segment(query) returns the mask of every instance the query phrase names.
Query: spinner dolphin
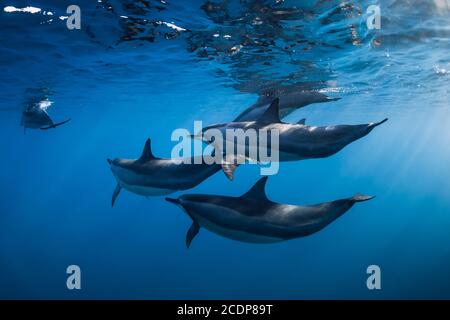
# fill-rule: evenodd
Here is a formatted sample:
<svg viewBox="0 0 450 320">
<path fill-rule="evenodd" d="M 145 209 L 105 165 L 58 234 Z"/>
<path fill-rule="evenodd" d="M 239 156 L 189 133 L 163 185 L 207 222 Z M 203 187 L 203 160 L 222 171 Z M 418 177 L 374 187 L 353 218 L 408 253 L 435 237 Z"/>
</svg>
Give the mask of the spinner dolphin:
<svg viewBox="0 0 450 320">
<path fill-rule="evenodd" d="M 358 194 L 353 197 L 314 205 L 304 206 L 281 204 L 269 200 L 265 192 L 267 177 L 263 177 L 248 192 L 239 197 L 235 197 L 211 195 L 183 195 L 177 199 L 165 198 L 170 202 L 175 204 L 184 210 L 192 220 L 192 225 L 186 234 L 186 244 L 188 248 L 192 241 L 202 227 L 221 236 L 238 241 L 252 243 L 274 243 L 311 235 L 323 229 L 344 214 L 357 203 L 370 200 L 375 197 Z"/>
</svg>

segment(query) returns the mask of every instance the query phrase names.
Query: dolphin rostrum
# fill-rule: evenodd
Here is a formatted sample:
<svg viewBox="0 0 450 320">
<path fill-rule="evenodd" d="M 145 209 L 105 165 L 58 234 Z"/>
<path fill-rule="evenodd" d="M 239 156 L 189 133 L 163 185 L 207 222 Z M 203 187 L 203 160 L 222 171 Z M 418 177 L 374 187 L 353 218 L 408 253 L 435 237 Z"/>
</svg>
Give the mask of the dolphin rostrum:
<svg viewBox="0 0 450 320">
<path fill-rule="evenodd" d="M 313 91 L 309 92 L 303 91 L 296 91 L 292 92 L 279 93 L 279 117 L 284 118 L 292 112 L 313 103 L 322 103 L 340 100 L 340 98 L 332 98 L 318 92 Z M 234 121 L 235 122 L 254 121 L 261 117 L 264 112 L 268 109 L 272 102 L 276 97 L 273 93 L 262 95 L 255 104 L 251 106 L 240 114 Z"/>
<path fill-rule="evenodd" d="M 112 196 L 112 206 L 113 206 L 122 188 L 139 195 L 148 196 L 156 196 L 167 195 L 177 191 L 190 189 L 195 187 L 203 181 L 222 169 L 220 165 L 213 164 L 209 165 L 202 161 L 197 163 L 195 157 L 191 158 L 189 164 L 187 161 L 181 162 L 174 159 L 168 159 L 158 158 L 154 156 L 151 150 L 151 140 L 147 138 L 141 157 L 133 160 L 129 159 L 116 159 L 112 160 L 108 159 L 112 172 L 117 181 L 117 185 Z"/>
<path fill-rule="evenodd" d="M 226 149 L 226 139 L 234 139 L 234 137 L 229 138 L 227 134 L 229 130 L 233 131 L 255 129 L 259 137 L 262 131 L 268 133 L 275 129 L 279 134 L 278 153 L 279 151 L 279 161 L 294 161 L 328 157 L 335 154 L 351 143 L 369 134 L 373 129 L 387 121 L 388 119 L 375 123 L 356 125 L 346 125 L 324 126 L 322 127 L 305 125 L 305 119 L 300 120 L 297 124 L 292 124 L 281 122 L 279 115 L 279 100 L 277 97 L 257 121 L 235 122 L 214 125 L 203 128 L 202 133 L 202 139 L 207 142 L 212 143 L 213 139 L 207 135 L 209 129 L 219 130 L 223 137 L 223 145 L 219 145 L 215 144 L 215 148 L 220 150 L 224 154 L 229 154 L 236 159 L 239 158 L 245 158 L 256 161 L 260 159 L 250 159 L 248 152 L 251 142 L 246 139 L 238 139 L 237 144 L 244 143 L 243 148 L 237 148 L 243 151 L 244 149 L 246 154 L 234 154 Z M 226 162 L 223 168 L 226 175 L 232 180 L 233 173 L 237 166 Z M 270 139 L 266 148 L 271 149 Z"/>
<path fill-rule="evenodd" d="M 315 205 L 305 206 L 290 205 L 276 203 L 268 199 L 265 192 L 267 177 L 263 177 L 248 192 L 239 197 L 235 197 L 211 195 L 184 195 L 176 199 L 166 198 L 166 200 L 179 206 L 192 218 L 192 224 L 186 235 L 186 246 L 189 247 L 193 239 L 198 233 L 202 226 L 212 232 L 227 238 L 243 242 L 256 243 L 274 243 L 310 235 L 321 230 L 348 211 L 356 203 L 370 200 L 375 197 L 358 194 L 353 197 Z"/>
</svg>

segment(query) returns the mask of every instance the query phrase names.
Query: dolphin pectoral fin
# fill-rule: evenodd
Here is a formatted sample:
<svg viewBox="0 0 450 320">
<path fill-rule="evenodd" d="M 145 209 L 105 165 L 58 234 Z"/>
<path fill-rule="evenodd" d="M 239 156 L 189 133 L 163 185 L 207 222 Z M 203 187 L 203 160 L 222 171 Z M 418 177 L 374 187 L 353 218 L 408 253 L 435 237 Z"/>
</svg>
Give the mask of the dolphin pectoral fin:
<svg viewBox="0 0 450 320">
<path fill-rule="evenodd" d="M 358 194 L 356 195 L 350 199 L 351 201 L 356 202 L 363 202 L 371 200 L 375 198 L 375 196 L 367 196 L 362 194 Z"/>
<path fill-rule="evenodd" d="M 243 156 L 237 156 L 228 154 L 223 159 L 221 164 L 223 171 L 229 180 L 232 181 L 234 178 L 234 173 L 238 166 L 246 161 L 246 158 Z"/>
<path fill-rule="evenodd" d="M 200 226 L 197 221 L 193 220 L 193 222 L 186 235 L 186 247 L 189 248 L 190 246 L 192 241 L 199 232 L 200 228 Z"/>
<path fill-rule="evenodd" d="M 234 179 L 234 173 L 238 166 L 238 165 L 234 163 L 222 162 L 222 167 L 223 171 L 227 178 L 231 181 Z"/>
<path fill-rule="evenodd" d="M 121 186 L 118 184 L 117 184 L 112 196 L 112 207 L 113 207 L 119 194 L 121 190 Z"/>
<path fill-rule="evenodd" d="M 199 224 L 195 219 L 183 206 L 180 200 L 181 199 L 177 199 L 166 197 L 165 200 L 178 206 L 182 207 L 192 220 L 192 224 L 190 228 L 188 229 L 185 242 L 186 242 L 186 247 L 189 248 L 191 244 L 192 241 L 199 232 L 200 228 Z"/>
<path fill-rule="evenodd" d="M 302 119 L 301 120 L 297 122 L 297 124 L 302 125 L 306 125 L 306 119 L 304 118 Z"/>
</svg>

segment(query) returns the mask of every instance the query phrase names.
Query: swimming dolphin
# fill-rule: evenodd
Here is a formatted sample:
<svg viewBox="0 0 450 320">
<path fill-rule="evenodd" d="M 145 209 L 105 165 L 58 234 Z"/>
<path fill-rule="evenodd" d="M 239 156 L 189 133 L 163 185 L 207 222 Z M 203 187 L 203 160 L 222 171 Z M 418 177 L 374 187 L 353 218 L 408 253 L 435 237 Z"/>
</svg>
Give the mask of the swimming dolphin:
<svg viewBox="0 0 450 320">
<path fill-rule="evenodd" d="M 21 124 L 24 128 L 25 133 L 27 128 L 33 129 L 37 129 L 46 130 L 58 127 L 70 121 L 71 119 L 66 120 L 58 123 L 54 123 L 45 109 L 44 105 L 46 101 L 41 101 L 41 102 L 26 106 L 22 113 Z"/>
<path fill-rule="evenodd" d="M 275 94 L 279 96 L 279 115 L 280 119 L 285 117 L 294 111 L 298 109 L 314 103 L 322 103 L 341 100 L 339 98 L 332 98 L 318 92 L 313 92 L 296 91 L 292 92 L 269 93 L 262 95 L 256 103 L 241 113 L 234 121 L 235 122 L 253 121 L 259 119 L 270 106 L 272 101 L 276 98 Z"/>
<path fill-rule="evenodd" d="M 117 181 L 117 185 L 112 196 L 112 206 L 113 206 L 122 188 L 139 195 L 148 196 L 156 196 L 167 195 L 181 190 L 185 190 L 193 188 L 220 170 L 222 166 L 214 164 L 210 165 L 201 160 L 201 164 L 196 164 L 195 157 L 190 159 L 190 164 L 185 162 L 180 163 L 173 159 L 156 158 L 151 151 L 151 140 L 147 138 L 141 157 L 133 160 L 127 159 L 116 159 L 112 160 L 108 159 L 112 172 Z"/>
<path fill-rule="evenodd" d="M 340 125 L 319 127 L 315 126 L 308 126 L 304 124 L 304 119 L 300 120 L 297 124 L 289 124 L 281 121 L 279 115 L 279 100 L 277 97 L 263 115 L 257 121 L 235 122 L 214 125 L 203 128 L 201 139 L 207 142 L 213 142 L 212 137 L 207 135 L 209 129 L 219 130 L 223 136 L 224 142 L 222 146 L 215 145 L 216 150 L 219 149 L 225 154 L 229 154 L 236 159 L 243 157 L 249 159 L 249 149 L 250 145 L 247 138 L 239 142 L 245 142 L 244 149 L 246 154 L 234 154 L 234 151 L 230 152 L 226 151 L 227 130 L 241 130 L 255 129 L 259 137 L 260 132 L 275 130 L 279 131 L 279 144 L 278 148 L 280 161 L 294 161 L 328 157 L 335 154 L 351 143 L 369 134 L 373 129 L 387 121 L 388 119 L 375 123 L 356 125 Z M 237 166 L 232 163 L 228 163 L 224 162 L 223 169 L 227 176 L 232 179 L 233 173 Z M 271 149 L 270 139 L 269 139 L 268 149 Z M 251 159 L 250 160 L 258 161 L 261 159 Z"/>
<path fill-rule="evenodd" d="M 248 192 L 239 197 L 208 195 L 184 195 L 176 199 L 166 198 L 167 201 L 175 204 L 183 209 L 192 219 L 192 225 L 186 234 L 186 244 L 188 248 L 202 226 L 212 232 L 227 238 L 243 242 L 256 243 L 274 243 L 310 235 L 321 230 L 348 211 L 356 203 L 370 200 L 375 197 L 358 194 L 350 198 L 308 206 L 300 206 L 275 203 L 267 198 L 265 191 L 267 176 L 257 182 Z"/>
</svg>

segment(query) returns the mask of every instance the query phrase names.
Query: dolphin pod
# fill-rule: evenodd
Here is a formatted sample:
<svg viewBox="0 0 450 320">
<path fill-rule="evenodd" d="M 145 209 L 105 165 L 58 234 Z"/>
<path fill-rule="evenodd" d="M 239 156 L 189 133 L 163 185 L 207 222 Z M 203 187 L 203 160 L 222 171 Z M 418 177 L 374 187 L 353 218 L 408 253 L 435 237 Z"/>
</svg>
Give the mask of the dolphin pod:
<svg viewBox="0 0 450 320">
<path fill-rule="evenodd" d="M 375 197 L 358 194 L 350 198 L 308 206 L 301 206 L 275 203 L 268 198 L 265 192 L 265 186 L 268 178 L 264 177 L 257 182 L 248 192 L 239 197 L 195 194 L 191 195 L 183 195 L 177 199 L 166 198 L 166 200 L 182 208 L 192 220 L 192 224 L 186 235 L 186 246 L 189 248 L 194 237 L 198 234 L 201 227 L 219 235 L 227 238 L 243 242 L 264 244 L 280 242 L 310 235 L 321 230 L 352 208 L 355 203 L 367 201 Z"/>
<path fill-rule="evenodd" d="M 227 138 L 226 131 L 243 129 L 241 130 L 255 129 L 258 134 L 276 129 L 279 133 L 279 160 L 283 162 L 322 158 L 332 156 L 353 142 L 362 138 L 370 133 L 373 129 L 386 122 L 388 119 L 375 123 L 356 125 L 340 125 L 319 127 L 315 126 L 307 126 L 304 119 L 300 120 L 297 124 L 292 124 L 281 122 L 279 115 L 280 101 L 277 97 L 260 117 L 255 121 L 235 122 L 219 124 L 214 125 L 203 128 L 203 133 L 208 133 L 209 129 L 219 130 L 225 138 Z M 237 165 L 232 163 L 225 162 L 223 168 L 226 175 L 232 179 Z M 246 153 L 233 155 L 237 158 L 243 157 L 248 159 L 249 140 L 244 140 L 245 145 L 240 149 Z M 226 139 L 225 139 L 223 146 L 214 146 L 226 152 Z M 210 138 L 207 134 L 202 137 L 207 142 L 211 142 Z M 257 161 L 260 159 L 250 159 Z"/>
<path fill-rule="evenodd" d="M 112 197 L 112 206 L 113 206 L 122 188 L 139 195 L 148 196 L 158 196 L 167 195 L 181 190 L 185 190 L 193 188 L 217 172 L 221 169 L 221 165 L 207 165 L 202 160 L 201 164 L 195 164 L 195 158 L 191 158 L 191 161 L 184 161 L 180 163 L 173 159 L 166 159 L 155 157 L 151 150 L 151 140 L 147 139 L 141 157 L 133 160 L 129 159 L 116 159 L 112 160 L 108 159 L 112 172 L 117 181 L 117 185 Z"/>
<path fill-rule="evenodd" d="M 370 200 L 375 197 L 358 194 L 352 197 L 314 205 L 305 206 L 282 204 L 271 201 L 265 193 L 267 177 L 261 179 L 246 193 L 239 197 L 197 194 L 183 195 L 177 198 L 165 198 L 169 202 L 183 209 L 192 220 L 192 224 L 186 235 L 186 245 L 188 249 L 201 227 L 226 238 L 249 243 L 275 243 L 307 236 L 322 230 L 349 210 L 357 203 Z M 301 95 L 304 99 L 297 99 L 297 105 L 293 104 L 296 99 L 295 94 L 283 99 L 276 97 L 269 103 L 263 98 L 256 104 L 246 110 L 232 122 L 209 126 L 202 130 L 202 139 L 208 143 L 215 142 L 207 135 L 208 129 L 215 129 L 220 131 L 226 140 L 226 130 L 253 129 L 258 133 L 275 129 L 279 132 L 279 161 L 294 161 L 329 157 L 335 154 L 353 142 L 366 136 L 375 128 L 386 122 L 388 118 L 376 123 L 356 125 L 339 125 L 322 127 L 306 125 L 305 118 L 294 124 L 282 122 L 281 118 L 298 108 L 311 103 L 317 103 L 335 100 L 321 94 Z M 113 206 L 122 188 L 139 195 L 148 196 L 163 196 L 179 191 L 193 188 L 222 169 L 228 178 L 232 181 L 237 165 L 223 160 L 221 164 L 207 164 L 203 161 L 196 162 L 194 158 L 187 162 L 155 157 L 152 152 L 150 138 L 145 144 L 141 157 L 137 159 L 107 159 L 117 183 L 111 199 Z M 214 145 L 214 150 L 226 157 L 227 151 L 224 146 Z M 248 159 L 249 140 L 244 140 L 245 155 L 237 155 Z"/>
</svg>

